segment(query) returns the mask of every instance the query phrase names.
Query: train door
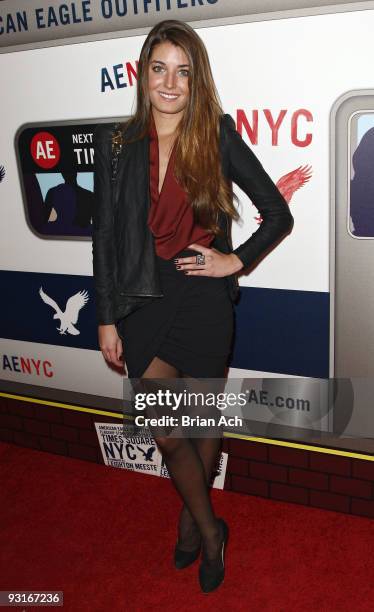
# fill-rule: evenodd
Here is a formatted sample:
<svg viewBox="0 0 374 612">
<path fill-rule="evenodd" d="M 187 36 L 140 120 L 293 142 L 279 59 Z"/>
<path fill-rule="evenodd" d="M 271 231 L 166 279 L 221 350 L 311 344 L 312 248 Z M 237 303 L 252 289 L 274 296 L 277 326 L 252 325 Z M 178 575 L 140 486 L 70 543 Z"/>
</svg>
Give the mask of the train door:
<svg viewBox="0 0 374 612">
<path fill-rule="evenodd" d="M 374 420 L 372 416 L 372 401 L 374 389 L 374 156 L 374 90 L 354 90 L 346 93 L 335 102 L 331 115 L 331 174 L 332 196 L 330 238 L 330 263 L 331 331 L 330 354 L 331 374 L 345 393 L 339 393 L 347 414 L 351 413 L 350 421 L 346 423 L 345 435 L 370 439 L 374 430 Z M 335 405 L 334 420 L 340 417 L 337 408 L 340 404 Z"/>
</svg>

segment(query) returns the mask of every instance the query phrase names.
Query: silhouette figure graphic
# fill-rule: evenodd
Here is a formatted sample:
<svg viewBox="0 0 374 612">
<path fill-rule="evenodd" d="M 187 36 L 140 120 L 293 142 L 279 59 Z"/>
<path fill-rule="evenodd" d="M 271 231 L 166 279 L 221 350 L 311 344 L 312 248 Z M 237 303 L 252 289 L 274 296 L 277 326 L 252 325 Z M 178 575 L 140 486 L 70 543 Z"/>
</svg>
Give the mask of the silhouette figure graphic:
<svg viewBox="0 0 374 612">
<path fill-rule="evenodd" d="M 352 221 L 354 226 L 353 235 L 361 237 L 374 237 L 374 175 L 373 171 L 374 155 L 374 127 L 366 132 L 362 138 L 352 157 L 352 163 L 354 171 L 354 177 L 351 181 L 350 186 L 350 212 Z"/>
<path fill-rule="evenodd" d="M 25 193 L 27 197 L 28 216 L 31 225 L 37 232 L 42 232 L 51 212 L 45 205 L 39 183 L 34 173 L 28 173 L 23 176 Z"/>
<path fill-rule="evenodd" d="M 46 196 L 45 204 L 47 209 L 51 211 L 45 230 L 48 234 L 71 235 L 91 235 L 91 231 L 92 227 L 91 222 L 92 215 L 93 193 L 77 184 L 77 172 L 61 172 L 65 182 L 49 189 Z"/>
</svg>

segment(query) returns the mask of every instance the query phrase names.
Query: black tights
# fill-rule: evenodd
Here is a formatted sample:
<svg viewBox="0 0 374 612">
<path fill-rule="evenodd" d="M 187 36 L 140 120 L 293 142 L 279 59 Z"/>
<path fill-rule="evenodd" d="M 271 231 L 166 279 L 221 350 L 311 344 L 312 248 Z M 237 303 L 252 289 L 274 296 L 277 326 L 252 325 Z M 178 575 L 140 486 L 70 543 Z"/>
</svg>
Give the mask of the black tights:
<svg viewBox="0 0 374 612">
<path fill-rule="evenodd" d="M 220 448 L 221 438 L 196 438 L 160 436 L 154 435 L 155 440 L 161 451 L 165 463 L 173 483 L 184 502 L 179 519 L 178 528 L 178 547 L 186 551 L 196 549 L 201 539 L 208 558 L 216 558 L 220 544 L 220 532 L 210 499 L 208 487 Z M 141 379 L 152 378 L 184 378 L 188 377 L 169 364 L 159 358 L 155 357 L 144 373 Z"/>
</svg>

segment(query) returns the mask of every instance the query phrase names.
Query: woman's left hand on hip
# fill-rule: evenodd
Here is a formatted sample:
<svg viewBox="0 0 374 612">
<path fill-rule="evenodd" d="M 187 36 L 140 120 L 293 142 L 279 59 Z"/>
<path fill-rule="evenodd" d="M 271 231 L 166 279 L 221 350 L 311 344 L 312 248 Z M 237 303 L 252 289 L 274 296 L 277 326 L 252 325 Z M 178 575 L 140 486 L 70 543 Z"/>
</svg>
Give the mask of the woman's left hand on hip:
<svg viewBox="0 0 374 612">
<path fill-rule="evenodd" d="M 197 264 L 197 256 L 191 256 L 175 258 L 174 261 L 178 270 L 188 275 L 199 275 L 217 277 L 223 277 L 228 276 L 237 272 L 243 268 L 243 264 L 239 258 L 234 253 L 226 254 L 221 252 L 214 248 L 209 248 L 195 243 L 188 245 L 187 249 L 195 250 L 203 255 L 205 260 L 203 264 Z"/>
</svg>

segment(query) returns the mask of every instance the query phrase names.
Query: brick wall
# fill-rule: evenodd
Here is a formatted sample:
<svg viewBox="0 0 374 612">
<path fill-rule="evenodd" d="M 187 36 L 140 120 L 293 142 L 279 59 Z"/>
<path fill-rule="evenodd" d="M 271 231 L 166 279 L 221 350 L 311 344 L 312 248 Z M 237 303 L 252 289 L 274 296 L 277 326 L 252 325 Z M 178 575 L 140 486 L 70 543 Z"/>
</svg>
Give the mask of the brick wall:
<svg viewBox="0 0 374 612">
<path fill-rule="evenodd" d="M 374 517 L 374 465 L 373 461 L 326 453 L 231 438 L 226 438 L 225 445 L 229 456 L 225 484 L 225 488 L 233 491 L 347 513 L 370 517 Z"/>
<path fill-rule="evenodd" d="M 5 398 L 0 398 L 0 440 L 49 452 L 104 464 L 94 424 L 96 421 L 121 423 L 120 419 L 100 414 L 56 407 L 29 402 Z"/>
<path fill-rule="evenodd" d="M 222 450 L 228 453 L 228 462 L 224 489 L 264 497 L 374 518 L 374 461 L 294 448 L 226 437 L 223 441 Z M 95 421 L 121 423 L 120 418 L 77 410 L 0 397 L 0 440 L 45 451 L 104 464 L 94 425 Z"/>
</svg>

